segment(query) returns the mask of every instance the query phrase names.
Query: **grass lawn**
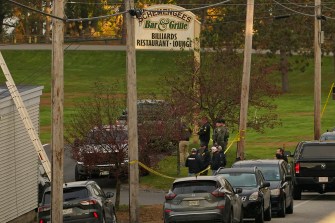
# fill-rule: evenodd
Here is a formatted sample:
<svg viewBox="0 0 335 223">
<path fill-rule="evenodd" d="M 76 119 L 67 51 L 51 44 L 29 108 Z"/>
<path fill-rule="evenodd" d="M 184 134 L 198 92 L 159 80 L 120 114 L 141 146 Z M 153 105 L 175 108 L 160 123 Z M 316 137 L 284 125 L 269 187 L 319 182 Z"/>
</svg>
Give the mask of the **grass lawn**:
<svg viewBox="0 0 335 223">
<path fill-rule="evenodd" d="M 314 67 L 310 65 L 305 72 L 291 71 L 289 76 L 290 92 L 282 95 L 274 101 L 279 106 L 275 112 L 279 115 L 282 125 L 272 129 L 267 129 L 263 135 L 247 129 L 245 154 L 247 159 L 266 158 L 273 158 L 276 148 L 285 146 L 286 150 L 293 151 L 297 143 L 302 140 L 312 140 L 314 136 Z M 120 85 L 119 94 L 126 94 L 126 53 L 122 51 L 65 51 L 64 86 L 65 91 L 64 108 L 64 118 L 65 124 L 74 110 L 74 102 L 88 95 L 91 91 L 94 82 L 98 81 L 110 83 L 118 81 Z M 40 136 L 43 143 L 49 143 L 51 138 L 51 51 L 14 51 L 4 50 L 2 53 L 16 85 L 40 85 L 44 86 L 43 94 L 41 99 L 40 120 Z M 148 95 L 161 93 L 159 87 L 162 83 L 162 78 L 169 73 L 174 72 L 175 67 L 174 62 L 175 52 L 157 52 L 139 51 L 137 55 L 137 80 L 138 98 L 144 98 Z M 322 57 L 322 94 L 321 111 L 324 107 L 331 85 L 335 79 L 331 57 Z M 325 109 L 321 121 L 322 132 L 335 126 L 335 102 L 331 97 Z M 176 157 L 172 156 L 161 161 L 155 170 L 163 174 L 173 177 L 177 177 L 176 164 Z M 151 174 L 146 177 L 141 178 L 141 183 L 153 185 L 157 187 L 166 189 L 173 180 Z M 228 153 L 228 167 L 235 160 L 236 143 L 233 143 Z M 181 176 L 186 176 L 187 169 L 182 167 Z M 5 82 L 4 76 L 0 74 L 0 84 Z M 231 132 L 231 141 L 237 132 Z M 281 82 L 277 75 L 273 80 Z M 254 118 L 258 114 L 248 114 Z M 313 65 L 313 58 L 309 63 Z M 196 144 L 189 147 L 197 147 Z"/>
</svg>

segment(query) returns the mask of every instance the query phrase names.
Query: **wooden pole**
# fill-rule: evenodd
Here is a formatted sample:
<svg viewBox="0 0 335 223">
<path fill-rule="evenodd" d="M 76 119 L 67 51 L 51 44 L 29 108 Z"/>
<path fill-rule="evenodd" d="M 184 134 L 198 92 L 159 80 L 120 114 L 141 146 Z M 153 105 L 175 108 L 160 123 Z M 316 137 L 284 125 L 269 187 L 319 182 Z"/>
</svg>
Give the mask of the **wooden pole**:
<svg viewBox="0 0 335 223">
<path fill-rule="evenodd" d="M 246 27 L 245 36 L 245 42 L 244 59 L 243 72 L 241 92 L 241 96 L 240 119 L 240 123 L 239 127 L 240 135 L 240 140 L 238 143 L 238 151 L 237 158 L 244 160 L 245 135 L 245 133 L 247 126 L 247 113 L 248 109 L 249 89 L 250 81 L 251 59 L 252 44 L 253 28 L 254 5 L 254 0 L 248 0 L 247 3 Z"/>
<path fill-rule="evenodd" d="M 129 212 L 130 218 L 130 222 L 135 223 L 139 223 L 139 206 L 138 202 L 139 184 L 139 169 L 137 161 L 138 161 L 138 141 L 137 118 L 137 94 L 136 71 L 136 60 L 135 41 L 134 18 L 128 13 L 126 14 L 127 36 L 126 46 L 127 52 L 127 96 L 128 118 L 128 138 L 129 160 L 130 163 L 129 168 L 129 186 L 130 190 L 129 203 L 130 207 Z M 134 0 L 126 1 L 126 8 L 127 12 L 132 6 L 134 8 Z"/>
<path fill-rule="evenodd" d="M 321 126 L 321 0 L 315 0 L 315 27 L 314 32 L 315 30 L 314 37 L 314 60 L 315 66 L 314 73 L 315 71 L 314 82 L 314 139 L 317 140 L 320 138 Z"/>
<path fill-rule="evenodd" d="M 52 188 L 51 193 L 51 222 L 59 223 L 63 223 L 63 168 L 64 150 L 63 127 L 63 112 L 64 90 L 64 52 L 63 48 L 64 38 L 64 22 L 57 19 L 53 19 L 52 51 L 52 97 L 52 140 L 51 144 L 52 148 L 52 180 L 51 184 Z M 64 0 L 54 0 L 54 8 L 53 15 L 64 19 Z"/>
</svg>

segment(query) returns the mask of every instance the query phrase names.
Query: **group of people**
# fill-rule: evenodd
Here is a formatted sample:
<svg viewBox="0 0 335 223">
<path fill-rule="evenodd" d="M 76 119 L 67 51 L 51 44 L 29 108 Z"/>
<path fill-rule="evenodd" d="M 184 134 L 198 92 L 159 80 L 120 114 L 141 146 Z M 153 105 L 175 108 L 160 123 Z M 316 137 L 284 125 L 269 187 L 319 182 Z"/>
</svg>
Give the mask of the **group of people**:
<svg viewBox="0 0 335 223">
<path fill-rule="evenodd" d="M 200 149 L 192 148 L 191 153 L 186 159 L 185 166 L 188 167 L 188 175 L 191 176 L 198 174 L 201 175 L 208 175 L 208 167 L 210 166 L 212 172 L 212 176 L 220 167 L 225 167 L 227 162 L 226 159 L 225 151 L 227 148 L 229 133 L 228 129 L 225 124 L 225 120 L 221 119 L 216 122 L 216 126 L 212 137 L 213 141 L 213 145 L 210 152 L 208 148 L 211 136 L 211 126 L 206 117 L 203 117 L 201 121 L 202 121 L 201 126 L 198 132 L 200 143 Z"/>
</svg>

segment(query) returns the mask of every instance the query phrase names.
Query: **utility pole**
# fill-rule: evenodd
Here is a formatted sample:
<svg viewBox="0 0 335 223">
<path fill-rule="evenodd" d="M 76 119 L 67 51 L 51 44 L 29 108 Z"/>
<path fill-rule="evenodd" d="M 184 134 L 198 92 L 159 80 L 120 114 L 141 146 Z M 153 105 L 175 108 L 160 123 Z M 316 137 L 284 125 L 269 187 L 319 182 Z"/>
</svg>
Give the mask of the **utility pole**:
<svg viewBox="0 0 335 223">
<path fill-rule="evenodd" d="M 249 93 L 250 78 L 251 62 L 252 44 L 253 28 L 254 5 L 254 0 L 248 0 L 247 3 L 246 27 L 245 34 L 245 42 L 244 59 L 243 72 L 241 92 L 241 96 L 240 119 L 240 123 L 239 127 L 240 139 L 238 143 L 238 151 L 237 158 L 244 160 L 245 135 L 246 134 L 248 105 Z"/>
<path fill-rule="evenodd" d="M 129 187 L 130 191 L 129 202 L 130 209 L 129 210 L 130 222 L 135 223 L 139 223 L 139 204 L 138 200 L 139 186 L 139 178 L 138 155 L 138 141 L 137 118 L 137 91 L 136 68 L 136 60 L 135 41 L 134 18 L 130 15 L 129 11 L 131 8 L 134 9 L 134 0 L 126 1 L 126 10 L 128 13 L 126 14 L 127 36 L 126 44 L 127 54 L 127 98 L 128 118 L 127 122 L 128 126 L 128 139 L 129 161 Z"/>
<path fill-rule="evenodd" d="M 51 93 L 52 101 L 52 140 L 51 144 L 52 150 L 52 170 L 51 193 L 51 222 L 56 223 L 63 223 L 63 168 L 64 150 L 63 127 L 63 112 L 64 90 L 64 51 L 63 47 L 64 41 L 64 21 L 53 18 L 52 51 L 52 95 Z M 55 17 L 64 18 L 64 0 L 54 0 L 54 7 L 53 14 Z"/>
<path fill-rule="evenodd" d="M 317 140 L 320 138 L 321 126 L 321 0 L 315 0 L 315 13 L 314 46 L 314 62 L 315 66 L 314 73 L 315 71 L 314 82 L 314 139 Z"/>
</svg>

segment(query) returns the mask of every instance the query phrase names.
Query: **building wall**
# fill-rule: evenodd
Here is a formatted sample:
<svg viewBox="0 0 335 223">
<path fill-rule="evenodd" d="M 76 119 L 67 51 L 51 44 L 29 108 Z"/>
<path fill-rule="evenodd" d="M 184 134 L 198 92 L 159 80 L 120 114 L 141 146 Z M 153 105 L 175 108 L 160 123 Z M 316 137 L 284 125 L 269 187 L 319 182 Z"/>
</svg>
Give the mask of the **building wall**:
<svg viewBox="0 0 335 223">
<path fill-rule="evenodd" d="M 3 200 L 0 204 L 0 213 L 7 213 L 0 216 L 0 223 L 4 222 L 8 222 L 21 216 L 37 208 L 38 202 L 38 159 L 37 154 L 32 143 L 17 109 L 11 97 L 6 90 L 8 88 L 0 86 L 0 180 L 0 196 Z M 39 111 L 40 97 L 43 87 L 30 87 L 18 87 L 20 93 L 33 124 L 35 131 L 39 133 Z"/>
</svg>

